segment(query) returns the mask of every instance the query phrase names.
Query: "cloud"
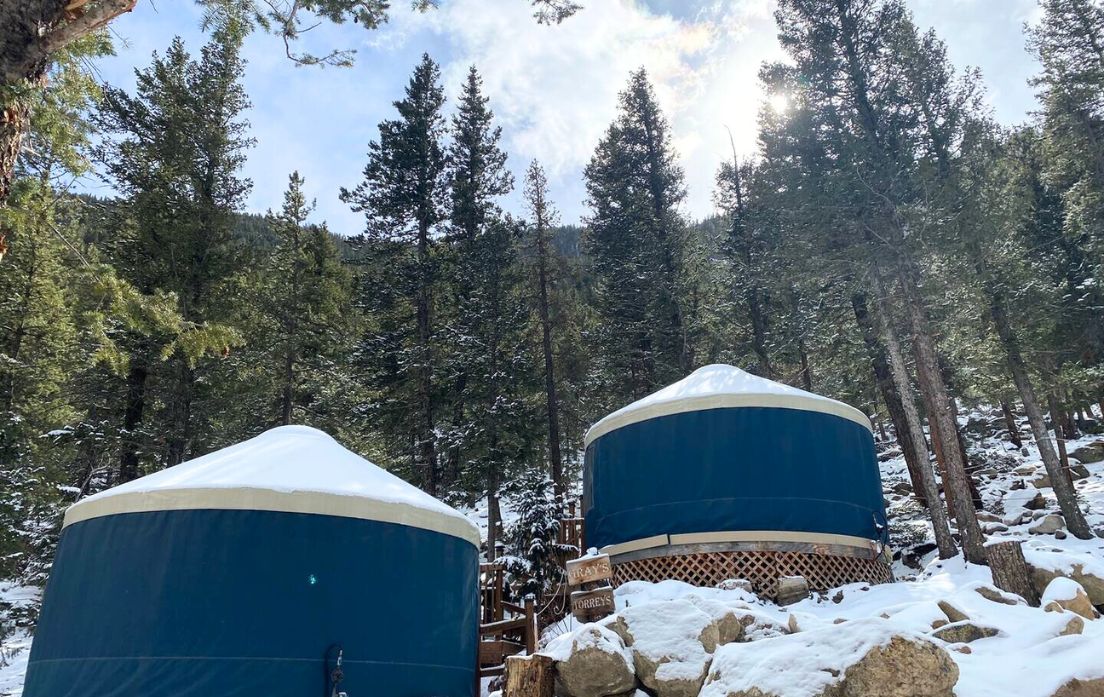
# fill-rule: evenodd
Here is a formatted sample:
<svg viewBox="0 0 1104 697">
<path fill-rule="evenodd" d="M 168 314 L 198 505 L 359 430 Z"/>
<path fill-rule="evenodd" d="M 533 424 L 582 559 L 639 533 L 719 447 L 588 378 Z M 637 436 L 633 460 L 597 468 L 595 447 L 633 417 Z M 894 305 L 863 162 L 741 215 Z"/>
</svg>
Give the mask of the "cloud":
<svg viewBox="0 0 1104 697">
<path fill-rule="evenodd" d="M 713 175 L 720 160 L 729 152 L 726 124 L 737 134 L 737 146 L 745 156 L 755 150 L 755 118 L 761 97 L 756 75 L 759 62 L 780 57 L 767 0 L 719 3 L 701 7 L 693 16 L 680 18 L 651 12 L 645 5 L 625 0 L 592 0 L 579 15 L 553 28 L 533 23 L 528 4 L 514 0 L 452 0 L 430 13 L 397 12 L 390 24 L 372 40 L 373 46 L 395 46 L 421 41 L 427 33 L 448 45 L 448 59 L 442 67 L 449 96 L 456 95 L 469 65 L 477 65 L 504 133 L 513 168 L 520 174 L 530 159 L 539 159 L 549 172 L 558 199 L 568 221 L 583 212 L 581 174 L 605 128 L 615 116 L 617 96 L 631 72 L 642 65 L 648 70 L 661 104 L 672 125 L 674 140 L 687 174 L 690 193 L 685 212 L 697 218 L 709 214 Z"/>
</svg>

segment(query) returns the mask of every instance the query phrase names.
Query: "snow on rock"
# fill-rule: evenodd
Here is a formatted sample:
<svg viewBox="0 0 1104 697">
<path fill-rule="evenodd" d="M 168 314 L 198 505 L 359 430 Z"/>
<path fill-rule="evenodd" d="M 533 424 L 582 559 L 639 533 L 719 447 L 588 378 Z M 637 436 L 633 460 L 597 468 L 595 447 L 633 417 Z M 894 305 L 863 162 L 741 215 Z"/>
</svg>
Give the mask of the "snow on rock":
<svg viewBox="0 0 1104 697">
<path fill-rule="evenodd" d="M 556 678 L 560 692 L 576 697 L 606 697 L 610 695 L 619 695 L 634 689 L 636 682 L 631 651 L 627 650 L 620 636 L 607 628 L 597 624 L 587 624 L 572 632 L 559 636 L 540 652 L 552 658 L 555 662 Z"/>
<path fill-rule="evenodd" d="M 886 621 L 874 618 L 849 622 L 836 626 L 749 643 L 730 644 L 718 648 L 700 697 L 753 697 L 763 695 L 775 697 L 826 697 L 845 694 L 851 697 L 893 697 L 950 696 L 958 677 L 957 667 L 946 651 L 920 635 L 899 630 Z"/>
<path fill-rule="evenodd" d="M 604 622 L 609 628 L 620 636 L 632 652 L 636 674 L 645 687 L 655 692 L 658 697 L 693 697 L 698 694 L 713 652 L 719 642 L 719 631 L 711 616 L 687 600 L 670 600 L 631 606 Z"/>
<path fill-rule="evenodd" d="M 1046 611 L 1059 611 L 1068 610 L 1090 620 L 1099 616 L 1090 601 L 1083 587 L 1074 580 L 1063 577 L 1055 577 L 1047 586 L 1041 596 L 1041 604 Z"/>
<path fill-rule="evenodd" d="M 1029 545 L 1024 543 L 1024 557 L 1031 568 L 1033 581 L 1041 594 L 1045 591 L 1053 579 L 1063 577 L 1074 580 L 1084 589 L 1093 605 L 1104 605 L 1104 555 L 1094 554 L 1089 551 L 1075 551 L 1067 548 L 1059 549 L 1052 546 Z"/>
</svg>

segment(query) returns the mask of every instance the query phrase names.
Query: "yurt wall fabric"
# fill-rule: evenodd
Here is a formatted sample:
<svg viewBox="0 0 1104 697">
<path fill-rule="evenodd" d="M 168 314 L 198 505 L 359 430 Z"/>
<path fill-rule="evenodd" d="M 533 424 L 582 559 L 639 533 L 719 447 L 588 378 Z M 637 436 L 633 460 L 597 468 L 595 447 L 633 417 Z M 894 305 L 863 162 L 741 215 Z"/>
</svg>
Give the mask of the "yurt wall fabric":
<svg viewBox="0 0 1104 697">
<path fill-rule="evenodd" d="M 413 697 L 474 694 L 478 616 L 478 533 L 461 515 L 358 458 L 318 431 L 275 429 L 210 468 L 201 459 L 120 488 L 115 503 L 95 502 L 68 515 L 45 596 L 27 675 L 24 697 L 145 697 L 195 697 L 220 694 L 321 694 L 338 645 L 343 652 L 344 688 L 348 693 Z M 320 500 L 338 501 L 342 477 L 357 494 L 342 503 L 352 515 L 305 512 Z M 204 507 L 196 492 L 214 488 L 233 501 L 233 491 L 243 492 L 236 507 Z M 403 506 L 422 526 L 364 517 L 367 511 L 401 512 Z M 250 459 L 262 451 L 270 461 L 266 468 Z M 270 510 L 251 508 L 259 501 L 273 503 Z M 112 505 L 131 512 L 110 513 Z"/>
<path fill-rule="evenodd" d="M 871 432 L 854 421 L 825 413 L 791 409 L 744 407 L 693 411 L 636 422 L 599 436 L 586 451 L 585 473 L 588 545 L 600 548 L 661 535 L 729 531 L 795 531 L 843 535 L 870 540 L 879 538 L 878 526 L 886 522 Z"/>
</svg>

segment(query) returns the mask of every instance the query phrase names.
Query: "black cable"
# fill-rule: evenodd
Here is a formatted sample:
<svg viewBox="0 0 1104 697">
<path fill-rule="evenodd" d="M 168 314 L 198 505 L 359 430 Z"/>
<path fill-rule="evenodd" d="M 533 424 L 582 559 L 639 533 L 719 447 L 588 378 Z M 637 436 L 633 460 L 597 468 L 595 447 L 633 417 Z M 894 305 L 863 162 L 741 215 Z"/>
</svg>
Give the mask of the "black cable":
<svg viewBox="0 0 1104 697">
<path fill-rule="evenodd" d="M 343 678 L 343 671 L 341 665 L 343 649 L 340 644 L 335 643 L 326 648 L 324 655 L 323 665 L 324 675 L 324 692 L 323 697 L 334 697 L 338 687 Z M 331 670 L 331 658 L 334 654 L 336 648 L 336 659 L 333 670 Z"/>
</svg>

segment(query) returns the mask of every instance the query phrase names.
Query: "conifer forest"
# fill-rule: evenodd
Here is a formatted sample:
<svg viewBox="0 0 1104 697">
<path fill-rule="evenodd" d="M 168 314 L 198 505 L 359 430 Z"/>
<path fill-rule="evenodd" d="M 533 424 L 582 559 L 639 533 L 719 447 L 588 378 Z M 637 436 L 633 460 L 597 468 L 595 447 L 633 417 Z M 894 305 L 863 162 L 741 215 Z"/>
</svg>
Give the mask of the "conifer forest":
<svg viewBox="0 0 1104 697">
<path fill-rule="evenodd" d="M 999 122 L 988 105 L 986 74 L 952 63 L 942 37 L 918 23 L 905 0 L 779 0 L 771 6 L 784 59 L 756 66 L 763 94 L 786 96 L 760 105 L 754 154 L 720 149 L 712 186 L 713 214 L 694 217 L 686 211 L 687 175 L 652 73 L 643 67 L 625 75 L 611 119 L 579 172 L 585 198 L 580 219 L 564 219 L 542 163 L 510 155 L 496 112 L 496 92 L 477 64 L 450 90 L 434 54 L 418 58 L 371 141 L 344 144 L 362 156 L 363 172 L 329 194 L 357 216 L 360 226 L 342 229 L 319 222 L 307 179 L 289 165 L 281 205 L 263 213 L 245 206 L 254 184 L 242 171 L 259 136 L 244 83 L 243 41 L 265 35 L 280 66 L 337 75 L 358 58 L 344 47 L 303 40 L 313 24 L 355 24 L 371 36 L 395 10 L 382 0 L 202 0 L 204 43 L 176 39 L 144 58 L 132 90 L 103 81 L 94 66 L 119 47 L 111 25 L 123 13 L 151 11 L 145 0 L 0 0 L 0 578 L 44 583 L 67 505 L 95 493 L 287 424 L 316 426 L 380 466 L 454 506 L 487 505 L 489 554 L 504 534 L 501 505 L 521 497 L 578 496 L 584 431 L 601 417 L 706 365 L 721 363 L 854 405 L 870 416 L 878 441 L 900 447 L 914 491 L 927 508 L 939 554 L 983 562 L 985 534 L 976 516 L 977 483 L 958 412 L 984 405 L 1012 425 L 1025 418 L 1072 537 L 1093 536 L 1051 433 L 1070 440 L 1104 422 L 1104 7 L 1096 0 L 1041 0 L 1021 39 L 1039 67 L 1032 79 L 1035 109 L 1019 123 Z M 509 0 L 523 5 L 545 33 L 591 21 L 599 0 Z M 89 178 L 103 184 L 93 194 L 71 184 Z"/>
</svg>

